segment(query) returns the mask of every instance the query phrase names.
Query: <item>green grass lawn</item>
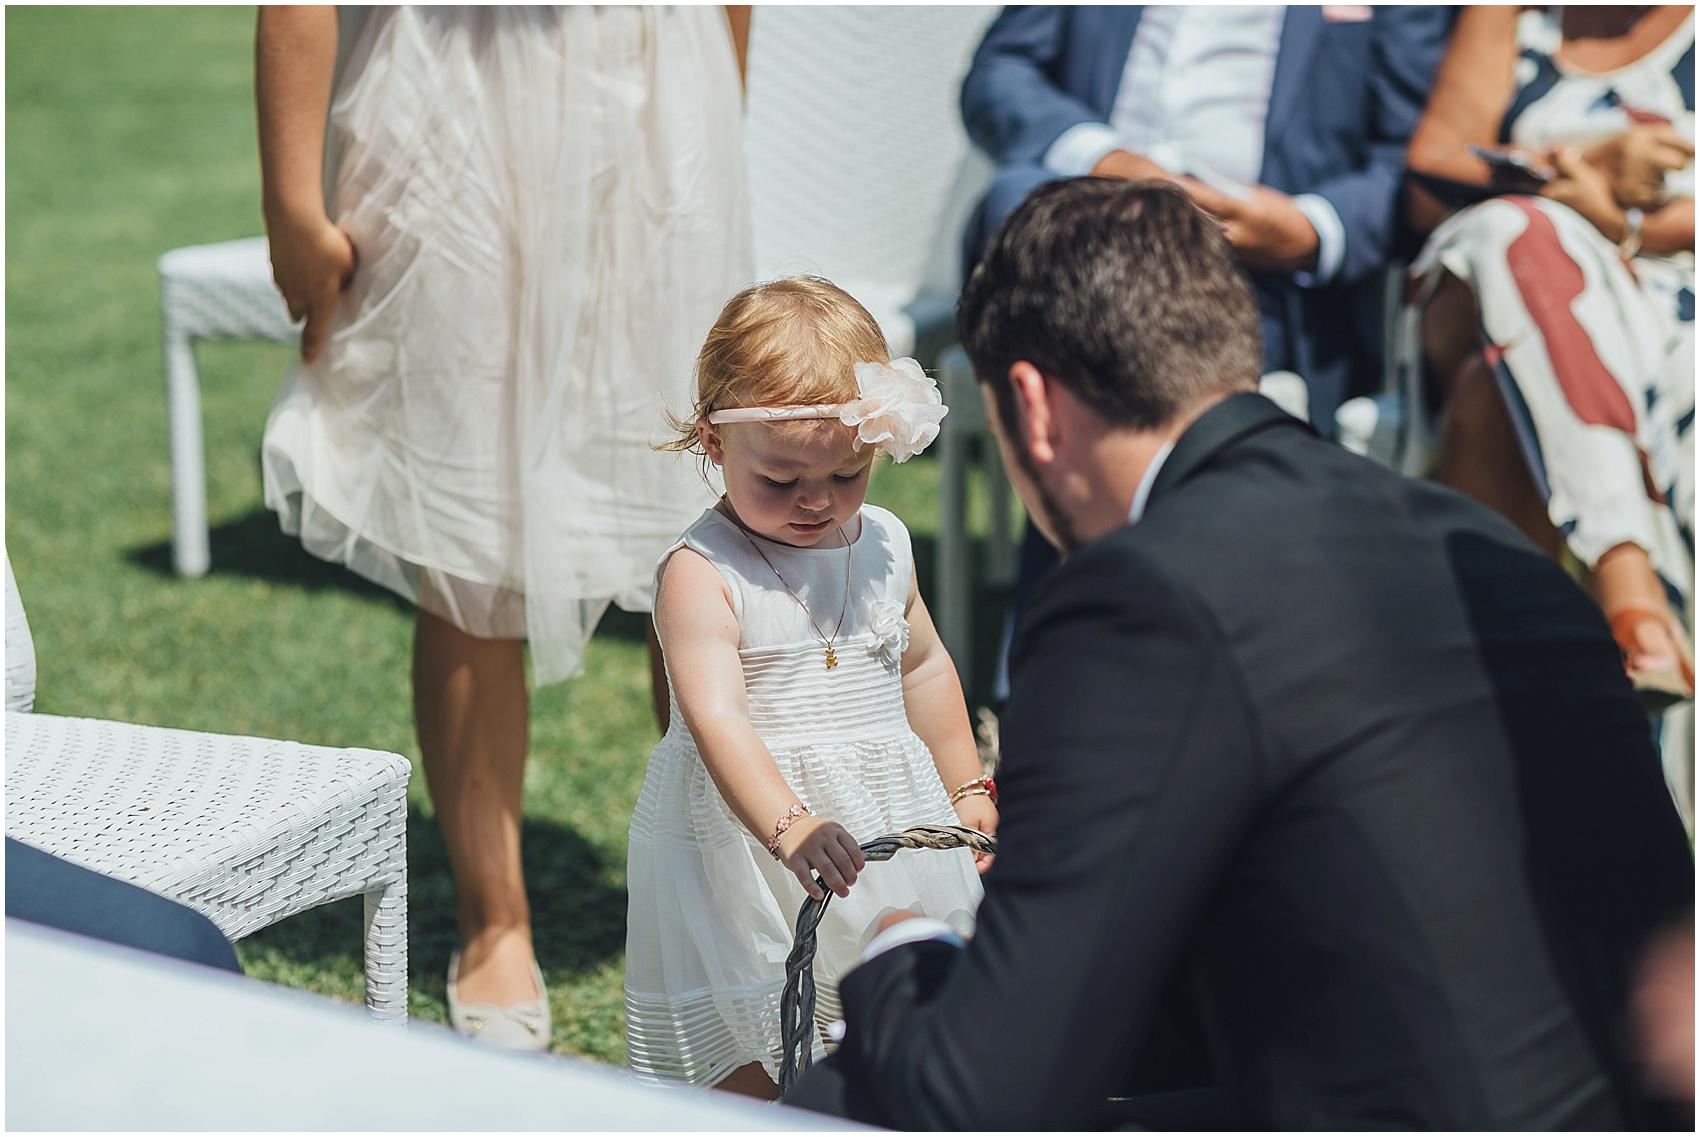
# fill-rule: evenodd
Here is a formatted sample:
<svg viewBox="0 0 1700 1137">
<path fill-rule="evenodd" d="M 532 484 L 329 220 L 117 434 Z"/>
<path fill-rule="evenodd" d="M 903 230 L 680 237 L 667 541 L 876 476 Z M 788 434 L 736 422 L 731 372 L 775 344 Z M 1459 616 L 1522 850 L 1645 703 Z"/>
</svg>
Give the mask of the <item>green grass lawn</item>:
<svg viewBox="0 0 1700 1137">
<path fill-rule="evenodd" d="M 213 571 L 201 580 L 180 580 L 169 572 L 170 504 L 155 258 L 171 248 L 260 233 L 252 92 L 252 8 L 11 8 L 7 12 L 6 544 L 36 639 L 39 711 L 416 754 L 409 708 L 410 609 L 389 595 L 308 556 L 281 535 L 262 503 L 256 448 L 289 348 L 270 344 L 208 344 L 199 348 L 206 426 Z M 641 620 L 612 617 L 589 647 L 585 677 L 535 694 L 524 838 L 539 957 L 551 991 L 557 1049 L 620 1062 L 625 830 L 653 736 Z M 250 975 L 352 1001 L 361 998 L 360 904 L 349 901 L 299 916 L 241 942 L 240 955 Z M 421 776 L 414 779 L 410 855 L 412 1014 L 444 1020 L 443 975 L 453 938 L 452 889 Z M 923 460 L 881 470 L 871 498 L 898 511 L 914 529 L 924 584 L 930 578 L 937 467 Z M 977 603 L 976 673 L 984 677 L 1001 607 Z"/>
</svg>

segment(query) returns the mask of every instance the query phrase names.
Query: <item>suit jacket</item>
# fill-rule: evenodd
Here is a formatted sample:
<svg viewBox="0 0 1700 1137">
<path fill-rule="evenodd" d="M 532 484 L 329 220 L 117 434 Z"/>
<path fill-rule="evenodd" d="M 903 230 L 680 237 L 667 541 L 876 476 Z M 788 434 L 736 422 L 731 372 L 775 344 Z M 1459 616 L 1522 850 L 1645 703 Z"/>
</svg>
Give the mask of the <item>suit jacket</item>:
<svg viewBox="0 0 1700 1137">
<path fill-rule="evenodd" d="M 974 936 L 964 951 L 936 942 L 897 947 L 847 975 L 840 988 L 849 1032 L 820 1078 L 839 1079 L 843 1111 L 864 1120 L 916 1128 L 1013 1129 L 1092 1126 L 1107 1096 L 1131 1082 L 1155 1086 L 1153 1025 L 1179 1005 L 1201 1039 L 1203 1070 L 1180 1072 L 1222 1087 L 1237 1125 L 1294 1128 L 1606 1128 L 1672 1123 L 1640 1097 L 1621 1042 L 1629 965 L 1654 928 L 1692 903 L 1694 865 L 1643 716 L 1598 609 L 1560 570 L 1494 514 L 1441 487 L 1403 479 L 1321 440 L 1258 395 L 1234 395 L 1184 432 L 1156 480 L 1143 519 L 1074 553 L 1045 582 L 1018 632 L 1002 738 L 1000 846 Z M 812 1073 L 792 1099 L 811 1106 Z"/>
<path fill-rule="evenodd" d="M 1441 7 L 1376 7 L 1366 20 L 1328 21 L 1317 6 L 1291 6 L 1283 23 L 1271 90 L 1260 181 L 1287 194 L 1316 193 L 1335 207 L 1345 232 L 1345 252 L 1339 275 L 1329 287 L 1302 289 L 1289 278 L 1258 276 L 1259 291 L 1264 293 L 1269 368 L 1293 368 L 1311 382 L 1321 428 L 1331 433 L 1333 406 L 1378 379 L 1379 314 L 1375 285 L 1395 251 L 1405 147 L 1424 106 L 1450 30 L 1452 11 Z M 1045 151 L 1064 131 L 1082 122 L 1108 122 L 1144 6 L 1111 7 L 1010 6 L 990 25 L 962 86 L 961 108 L 968 133 L 1016 182 L 1017 192 L 993 192 L 969 239 L 971 262 L 1027 189 L 1050 175 L 1037 171 Z"/>
</svg>

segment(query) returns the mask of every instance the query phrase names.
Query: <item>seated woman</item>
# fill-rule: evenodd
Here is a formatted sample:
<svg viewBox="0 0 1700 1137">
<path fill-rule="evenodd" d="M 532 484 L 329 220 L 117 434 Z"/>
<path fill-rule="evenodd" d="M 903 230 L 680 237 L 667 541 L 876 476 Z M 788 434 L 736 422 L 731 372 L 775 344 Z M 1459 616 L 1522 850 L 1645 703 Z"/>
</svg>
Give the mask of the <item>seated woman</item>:
<svg viewBox="0 0 1700 1137">
<path fill-rule="evenodd" d="M 1694 19 L 1690 6 L 1640 8 L 1464 9 L 1428 107 L 1409 144 L 1411 220 L 1432 235 L 1415 264 L 1402 353 L 1413 418 L 1436 417 L 1426 473 L 1502 512 L 1554 557 L 1575 562 L 1609 619 L 1632 679 L 1651 707 L 1693 696 L 1692 657 L 1682 621 L 1689 619 L 1693 571 L 1694 265 Z M 1478 157 L 1475 147 L 1512 153 L 1533 175 Z M 1452 213 L 1460 198 L 1480 200 Z"/>
</svg>

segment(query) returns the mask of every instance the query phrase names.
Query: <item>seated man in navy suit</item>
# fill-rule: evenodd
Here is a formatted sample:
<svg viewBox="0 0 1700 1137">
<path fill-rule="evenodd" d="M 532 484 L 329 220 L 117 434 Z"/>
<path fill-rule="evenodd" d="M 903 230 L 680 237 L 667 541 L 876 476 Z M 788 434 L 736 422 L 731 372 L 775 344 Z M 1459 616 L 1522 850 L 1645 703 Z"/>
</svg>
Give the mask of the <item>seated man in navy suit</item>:
<svg viewBox="0 0 1700 1137">
<path fill-rule="evenodd" d="M 1424 107 L 1451 25 L 1451 10 L 1431 7 L 1297 6 L 1133 7 L 1009 7 L 990 26 L 962 87 L 962 109 L 968 133 L 1001 169 L 966 238 L 969 268 L 1005 218 L 1039 183 L 1089 173 L 1126 179 L 1177 178 L 1198 204 L 1218 218 L 1252 278 L 1260 312 L 1265 371 L 1294 370 L 1306 381 L 1311 421 L 1332 437 L 1334 409 L 1376 375 L 1379 330 L 1374 287 L 1393 250 L 1406 143 Z"/>
<path fill-rule="evenodd" d="M 1379 279 L 1393 252 L 1406 144 L 1424 106 L 1451 28 L 1451 10 L 1431 7 L 1281 6 L 1133 7 L 1007 7 L 989 27 L 963 84 L 961 103 L 967 132 L 1001 169 L 965 233 L 965 268 L 971 269 L 997 229 L 1034 188 L 1055 178 L 1088 174 L 1126 179 L 1177 179 L 1197 204 L 1216 216 L 1251 277 L 1263 344 L 1263 371 L 1296 371 L 1307 390 L 1267 391 L 1292 413 L 1308 416 L 1321 435 L 1334 437 L 1337 406 L 1354 395 L 1371 393 L 1380 372 Z M 1024 538 L 994 691 L 1007 698 L 1006 661 L 1010 635 L 1035 581 L 1057 558 L 1030 523 Z"/>
</svg>

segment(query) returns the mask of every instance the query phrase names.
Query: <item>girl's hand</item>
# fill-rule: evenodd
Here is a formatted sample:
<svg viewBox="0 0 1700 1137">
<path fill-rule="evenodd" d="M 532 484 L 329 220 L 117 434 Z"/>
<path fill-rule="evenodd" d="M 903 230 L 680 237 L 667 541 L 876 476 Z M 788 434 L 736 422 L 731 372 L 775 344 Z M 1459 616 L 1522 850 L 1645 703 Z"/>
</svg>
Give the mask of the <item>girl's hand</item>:
<svg viewBox="0 0 1700 1137">
<path fill-rule="evenodd" d="M 1583 160 L 1607 176 L 1613 198 L 1623 208 L 1655 209 L 1666 200 L 1665 174 L 1686 168 L 1695 158 L 1695 145 L 1682 136 L 1669 123 L 1641 123 L 1592 147 L 1583 153 Z"/>
<path fill-rule="evenodd" d="M 955 811 L 962 824 L 991 836 L 995 836 L 999 818 L 998 810 L 987 795 L 977 794 L 964 797 L 954 804 Z M 996 855 L 975 851 L 974 856 L 977 871 L 982 874 L 988 871 Z"/>
<path fill-rule="evenodd" d="M 1610 241 L 1617 242 L 1622 238 L 1626 221 L 1612 194 L 1610 183 L 1605 174 L 1586 162 L 1569 147 L 1555 147 L 1551 153 L 1550 160 L 1558 175 L 1541 188 L 1539 195 L 1566 205 L 1591 223 Z"/>
<path fill-rule="evenodd" d="M 846 897 L 866 861 L 856 841 L 843 826 L 833 821 L 804 816 L 791 825 L 779 839 L 779 859 L 783 865 L 795 873 L 809 895 L 816 899 L 824 899 L 824 894 L 812 875 L 819 872 L 822 881 L 840 898 Z"/>
<path fill-rule="evenodd" d="M 317 358 L 341 293 L 351 279 L 356 266 L 356 252 L 348 235 L 322 214 L 307 220 L 285 220 L 268 225 L 273 276 L 293 320 L 306 320 L 301 343 L 302 359 L 310 364 Z"/>
</svg>

